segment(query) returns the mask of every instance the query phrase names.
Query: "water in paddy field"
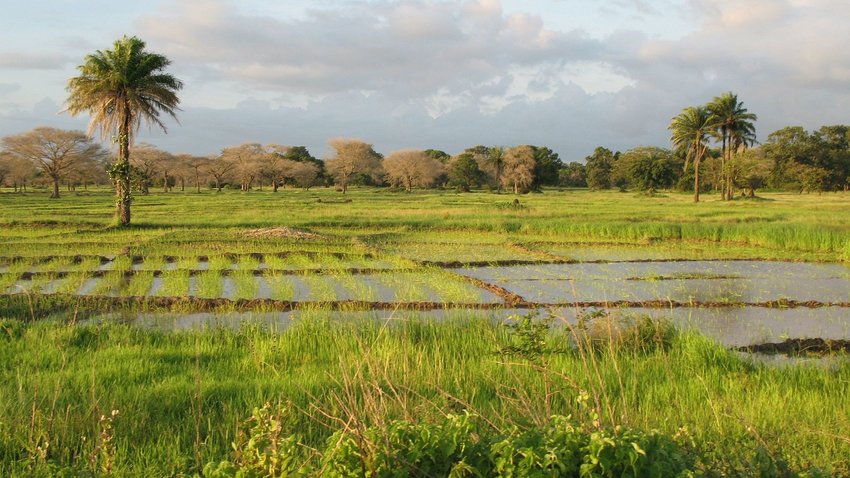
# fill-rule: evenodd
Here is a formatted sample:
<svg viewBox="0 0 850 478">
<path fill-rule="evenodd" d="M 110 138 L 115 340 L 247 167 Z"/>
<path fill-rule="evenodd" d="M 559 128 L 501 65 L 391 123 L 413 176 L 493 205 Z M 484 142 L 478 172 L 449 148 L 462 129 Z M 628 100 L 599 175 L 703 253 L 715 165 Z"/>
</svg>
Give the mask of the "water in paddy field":
<svg viewBox="0 0 850 478">
<path fill-rule="evenodd" d="M 850 274 L 850 269 L 844 265 L 746 260 L 698 261 L 575 263 L 464 268 L 454 269 L 454 273 L 477 279 L 502 288 L 532 303 L 544 304 L 667 301 L 688 307 L 623 309 L 617 313 L 635 313 L 670 319 L 681 328 L 697 330 L 729 346 L 741 346 L 799 338 L 850 339 Z M 504 300 L 491 291 L 463 283 L 472 293 L 460 288 L 446 288 L 442 278 L 428 280 L 428 272 L 403 274 L 323 275 L 287 275 L 277 279 L 254 275 L 256 298 L 283 297 L 297 302 L 314 300 L 318 297 L 329 300 L 357 300 L 371 302 L 409 302 L 424 301 L 452 304 L 440 291 L 448 291 L 467 303 L 498 304 Z M 127 320 L 148 327 L 179 329 L 207 326 L 236 327 L 246 322 L 285 328 L 293 317 L 310 317 L 307 312 L 286 312 L 213 314 L 143 314 L 130 316 Z M 441 310 L 425 312 L 399 311 L 342 312 L 334 311 L 320 313 L 336 318 L 378 317 L 422 317 L 442 320 L 454 317 L 484 316 L 497 321 L 506 320 L 510 315 L 529 313 L 528 309 L 514 310 Z M 5 273 L 5 294 L 57 292 L 61 279 L 46 282 L 37 275 L 25 280 L 15 272 Z M 778 303 L 783 301 L 810 302 L 833 305 L 822 307 L 773 308 L 735 305 Z M 233 277 L 224 275 L 220 278 L 223 298 L 237 298 L 236 284 Z M 87 295 L 104 278 L 92 276 L 80 282 L 76 294 Z M 553 312 L 567 323 L 575 322 L 575 308 L 561 308 Z M 147 295 L 157 295 L 163 284 L 163 277 L 154 277 Z M 195 295 L 198 281 L 194 276 L 189 279 L 188 295 Z M 196 268 L 207 270 L 210 263 L 201 260 Z M 176 263 L 162 263 L 166 269 L 176 267 Z M 105 263 L 99 269 L 108 270 L 112 263 Z M 711 303 L 714 307 L 699 307 L 699 303 Z M 286 284 L 286 293 L 275 290 Z M 142 263 L 133 265 L 133 269 L 144 268 Z"/>
<path fill-rule="evenodd" d="M 850 340 L 850 309 L 838 307 L 771 309 L 759 307 L 728 307 L 724 308 L 684 308 L 662 309 L 635 308 L 613 309 L 608 312 L 614 316 L 645 315 L 658 319 L 667 319 L 683 330 L 695 330 L 729 347 L 734 347 L 782 341 L 788 338 L 816 337 L 834 340 Z M 142 313 L 123 316 L 119 314 L 106 314 L 90 319 L 94 321 L 122 321 L 148 328 L 168 330 L 185 330 L 224 327 L 234 329 L 250 324 L 263 326 L 278 331 L 285 330 L 293 321 L 323 318 L 333 318 L 341 320 L 388 319 L 400 321 L 415 319 L 441 320 L 481 318 L 498 322 L 507 321 L 531 312 L 527 309 L 470 310 L 455 309 L 426 311 L 371 311 L 349 312 L 327 311 L 252 312 Z M 585 313 L 572 308 L 550 310 L 537 310 L 538 317 L 544 317 L 551 312 L 555 327 L 576 323 L 578 313 Z"/>
<path fill-rule="evenodd" d="M 803 302 L 813 301 L 837 303 L 850 302 L 850 269 L 841 265 L 760 261 L 675 261 L 671 262 L 629 262 L 554 264 L 459 269 L 455 271 L 502 287 L 530 301 L 544 303 L 624 301 L 646 301 L 756 303 L 785 299 Z"/>
</svg>

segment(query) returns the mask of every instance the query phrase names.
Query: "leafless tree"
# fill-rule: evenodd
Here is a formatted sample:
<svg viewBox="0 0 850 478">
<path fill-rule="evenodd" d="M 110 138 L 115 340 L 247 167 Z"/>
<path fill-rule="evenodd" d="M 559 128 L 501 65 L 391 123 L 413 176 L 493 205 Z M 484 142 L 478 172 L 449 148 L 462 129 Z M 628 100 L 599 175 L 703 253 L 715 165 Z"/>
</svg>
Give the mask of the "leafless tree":
<svg viewBox="0 0 850 478">
<path fill-rule="evenodd" d="M 264 147 L 265 154 L 260 163 L 260 174 L 263 178 L 268 180 L 274 192 L 278 192 L 278 188 L 284 183 L 287 177 L 286 173 L 291 168 L 293 161 L 289 160 L 284 157 L 290 147 L 276 144 L 269 144 Z"/>
<path fill-rule="evenodd" d="M 421 187 L 426 188 L 432 186 L 436 180 L 444 171 L 443 165 L 438 161 L 428 156 L 422 151 L 409 149 L 396 151 L 383 160 L 382 164 L 387 182 L 394 186 L 401 185 L 409 193 L 413 187 Z"/>
<path fill-rule="evenodd" d="M 11 182 L 15 192 L 26 192 L 27 186 L 33 179 L 36 173 L 36 168 L 34 164 L 28 160 L 9 154 L 6 161 L 9 166 L 9 181 Z"/>
<path fill-rule="evenodd" d="M 257 143 L 245 143 L 238 146 L 225 148 L 222 152 L 221 159 L 226 162 L 233 164 L 233 172 L 240 183 L 240 190 L 244 192 L 250 190 L 257 177 L 260 173 L 262 161 L 268 156 L 261 144 Z"/>
<path fill-rule="evenodd" d="M 208 175 L 212 160 L 208 157 L 200 156 L 195 156 L 187 154 L 182 154 L 177 156 L 178 162 L 183 176 L 193 177 L 196 186 L 196 190 L 199 194 L 202 181 Z"/>
<path fill-rule="evenodd" d="M 224 183 L 232 173 L 236 164 L 232 162 L 224 160 L 220 155 L 219 157 L 212 157 L 208 159 L 205 169 L 214 179 L 217 191 L 221 192 Z"/>
<path fill-rule="evenodd" d="M 155 177 L 163 173 L 166 181 L 166 192 L 167 186 L 168 171 L 173 168 L 172 164 L 174 160 L 173 156 L 169 153 L 161 150 L 150 144 L 144 143 L 140 143 L 134 149 L 131 154 L 130 163 L 134 169 L 137 185 L 142 194 L 148 194 Z"/>
<path fill-rule="evenodd" d="M 373 146 L 358 139 L 335 138 L 328 142 L 334 151 L 333 156 L 326 160 L 326 168 L 344 193 L 347 191 L 348 185 L 353 176 L 360 174 L 379 174 L 381 156 L 373 150 Z"/>
<path fill-rule="evenodd" d="M 503 185 L 507 187 L 512 187 L 515 195 L 527 191 L 528 187 L 533 183 L 535 168 L 534 149 L 530 146 L 524 145 L 511 148 L 506 151 L 503 158 L 503 167 L 501 179 Z"/>
<path fill-rule="evenodd" d="M 31 131 L 15 135 L 8 136 L 2 139 L 2 144 L 5 150 L 12 155 L 30 162 L 51 180 L 53 186 L 50 198 L 59 198 L 59 185 L 64 176 L 79 162 L 87 158 L 92 158 L 105 153 L 102 147 L 94 143 L 82 131 L 70 131 L 47 127 L 40 127 Z"/>
</svg>

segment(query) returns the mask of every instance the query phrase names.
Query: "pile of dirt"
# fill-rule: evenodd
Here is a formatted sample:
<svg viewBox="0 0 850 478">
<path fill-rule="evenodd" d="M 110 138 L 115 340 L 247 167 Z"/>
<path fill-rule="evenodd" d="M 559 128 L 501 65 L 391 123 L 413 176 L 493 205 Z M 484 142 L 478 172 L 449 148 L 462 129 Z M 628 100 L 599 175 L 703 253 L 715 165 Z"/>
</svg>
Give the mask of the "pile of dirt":
<svg viewBox="0 0 850 478">
<path fill-rule="evenodd" d="M 773 354 L 800 355 L 820 355 L 843 352 L 850 353 L 850 340 L 833 340 L 817 338 L 803 338 L 801 339 L 788 339 L 779 343 L 768 343 L 752 345 L 737 348 L 737 350 L 747 352 L 755 352 Z"/>
<path fill-rule="evenodd" d="M 242 236 L 253 238 L 281 238 L 304 239 L 317 239 L 323 237 L 317 234 L 298 230 L 284 226 L 279 227 L 264 228 L 245 231 Z"/>
</svg>

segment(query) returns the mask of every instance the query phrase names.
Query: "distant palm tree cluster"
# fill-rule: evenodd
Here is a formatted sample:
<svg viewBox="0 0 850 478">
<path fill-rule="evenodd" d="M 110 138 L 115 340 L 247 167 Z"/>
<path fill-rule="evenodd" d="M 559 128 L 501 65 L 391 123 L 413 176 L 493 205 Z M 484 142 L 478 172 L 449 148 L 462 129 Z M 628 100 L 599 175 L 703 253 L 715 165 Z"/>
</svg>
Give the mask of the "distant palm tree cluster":
<svg viewBox="0 0 850 478">
<path fill-rule="evenodd" d="M 721 199 L 728 200 L 733 198 L 733 181 L 727 165 L 731 164 L 733 155 L 743 148 L 753 145 L 756 141 L 754 123 L 758 116 L 749 112 L 732 92 L 728 92 L 714 98 L 708 105 L 687 107 L 678 116 L 674 117 L 668 128 L 672 132 L 671 141 L 674 147 L 684 152 L 686 168 L 691 160 L 694 165 L 694 201 L 699 203 L 700 183 L 700 163 L 708 151 L 708 140 L 713 137 L 721 141 L 720 158 L 720 166 L 721 174 L 720 183 Z"/>
</svg>

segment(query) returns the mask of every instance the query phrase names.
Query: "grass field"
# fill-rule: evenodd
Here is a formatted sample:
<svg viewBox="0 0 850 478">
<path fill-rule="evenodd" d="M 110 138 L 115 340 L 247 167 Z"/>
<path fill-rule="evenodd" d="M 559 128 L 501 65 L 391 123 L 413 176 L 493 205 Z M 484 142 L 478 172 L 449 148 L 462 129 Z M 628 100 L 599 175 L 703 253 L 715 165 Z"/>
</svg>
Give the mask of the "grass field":
<svg viewBox="0 0 850 478">
<path fill-rule="evenodd" d="M 369 189 L 341 193 L 323 190 L 237 193 L 154 193 L 134 200 L 134 226 L 124 229 L 113 226 L 112 195 L 106 191 L 82 192 L 51 201 L 43 194 L 0 192 L 0 475 L 235 476 L 237 468 L 311 475 L 358 476 L 371 469 L 378 476 L 448 474 L 448 469 L 429 468 L 425 462 L 456 463 L 455 476 L 489 476 L 568 475 L 567 456 L 596 459 L 595 476 L 633 476 L 646 460 L 668 457 L 699 476 L 840 476 L 850 474 L 850 364 L 844 357 L 824 364 L 763 365 L 695 333 L 672 332 L 663 321 L 614 323 L 597 306 L 578 314 L 602 314 L 579 331 L 574 322 L 526 320 L 511 328 L 500 321 L 499 309 L 518 307 L 531 314 L 534 304 L 499 285 L 462 272 L 470 266 L 542 266 L 583 262 L 748 259 L 850 263 L 850 194 L 765 194 L 757 200 L 691 202 L 690 195 L 674 193 L 649 198 L 630 193 L 551 190 L 518 197 L 487 193 L 417 192 L 409 194 Z M 242 325 L 166 330 L 123 323 L 143 314 L 202 312 L 223 317 L 236 310 L 246 318 Z M 280 331 L 251 324 L 250 317 L 296 310 Z M 692 273 L 677 281 L 723 279 Z M 656 275 L 629 279 L 653 283 L 670 279 Z M 616 464 L 632 463 L 631 475 L 619 473 Z M 419 311 L 444 311 L 438 319 Z M 463 427 L 453 420 L 468 413 Z"/>
</svg>

